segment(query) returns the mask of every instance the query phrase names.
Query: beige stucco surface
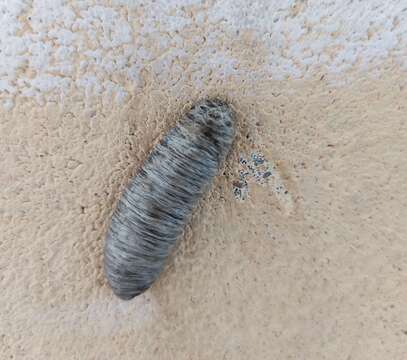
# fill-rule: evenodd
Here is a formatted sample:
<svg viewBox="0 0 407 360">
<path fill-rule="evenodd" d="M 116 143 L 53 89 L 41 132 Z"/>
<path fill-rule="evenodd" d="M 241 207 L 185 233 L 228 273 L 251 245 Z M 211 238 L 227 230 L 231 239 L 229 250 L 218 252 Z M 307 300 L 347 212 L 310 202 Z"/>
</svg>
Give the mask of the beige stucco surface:
<svg viewBox="0 0 407 360">
<path fill-rule="evenodd" d="M 407 353 L 407 138 L 406 74 L 399 61 L 400 51 L 365 67 L 353 66 L 335 73 L 323 66 L 299 67 L 300 72 L 277 79 L 272 70 L 262 67 L 270 51 L 251 28 L 242 22 L 241 31 L 231 33 L 222 22 L 213 24 L 204 16 L 202 25 L 196 14 L 208 12 L 215 2 L 204 5 L 188 5 L 185 13 L 193 20 L 182 32 L 184 55 L 157 76 L 152 63 L 143 67 L 137 84 L 119 72 L 98 72 L 127 90 L 127 98 L 118 103 L 109 92 L 97 94 L 72 85 L 66 90 L 36 88 L 36 96 L 23 95 L 15 82 L 16 91 L 1 94 L 10 106 L 0 107 L 0 359 L 258 359 L 406 359 Z M 238 134 L 232 151 L 212 190 L 201 203 L 161 278 L 148 292 L 127 303 L 114 297 L 105 280 L 102 269 L 104 236 L 112 210 L 120 192 L 157 142 L 191 103 L 200 98 L 217 95 L 228 99 L 237 113 Z M 272 184 L 249 183 L 249 196 L 243 202 L 233 195 L 233 184 L 239 177 L 239 156 L 250 157 L 251 152 L 260 153 L 275 166 L 275 173 L 287 193 L 280 194 Z M 205 44 L 195 44 L 196 38 L 218 32 L 212 48 L 233 58 L 237 73 L 228 74 L 192 65 Z M 128 9 L 123 1 L 103 4 L 124 15 L 133 33 L 130 43 L 143 34 L 139 30 L 144 6 Z M 306 11 L 307 2 L 292 2 L 286 16 L 291 19 Z M 170 43 L 167 50 L 156 48 L 156 41 L 143 45 L 159 58 L 178 46 Z M 16 70 L 16 78 L 33 77 L 29 64 Z M 75 59 L 71 61 L 76 70 L 66 77 L 77 80 L 83 75 Z M 324 52 L 333 56 L 329 47 Z"/>
</svg>

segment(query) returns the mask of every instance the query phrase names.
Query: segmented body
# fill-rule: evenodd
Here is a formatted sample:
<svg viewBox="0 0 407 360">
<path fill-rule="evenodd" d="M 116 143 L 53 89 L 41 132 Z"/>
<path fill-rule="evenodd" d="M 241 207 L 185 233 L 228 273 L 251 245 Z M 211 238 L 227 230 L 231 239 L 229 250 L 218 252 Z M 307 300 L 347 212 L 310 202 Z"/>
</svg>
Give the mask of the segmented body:
<svg viewBox="0 0 407 360">
<path fill-rule="evenodd" d="M 123 299 L 130 299 L 140 294 L 150 287 L 162 271 L 168 256 L 184 229 L 194 208 L 213 180 L 231 147 L 235 131 L 233 114 L 228 106 L 220 100 L 205 100 L 194 106 L 176 126 L 170 130 L 161 143 L 155 147 L 139 172 L 132 180 L 120 200 L 112 218 L 105 245 L 105 272 L 110 285 L 117 296 Z"/>
</svg>

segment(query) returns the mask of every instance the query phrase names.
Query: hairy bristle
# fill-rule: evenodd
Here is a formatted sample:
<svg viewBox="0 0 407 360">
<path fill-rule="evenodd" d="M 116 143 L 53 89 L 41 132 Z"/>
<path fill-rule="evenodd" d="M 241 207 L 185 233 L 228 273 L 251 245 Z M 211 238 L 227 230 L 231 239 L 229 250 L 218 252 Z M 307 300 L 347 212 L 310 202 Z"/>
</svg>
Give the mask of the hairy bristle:
<svg viewBox="0 0 407 360">
<path fill-rule="evenodd" d="M 229 151 L 234 137 L 235 130 L 233 113 L 226 103 L 217 99 L 207 99 L 196 104 L 153 150 L 138 173 L 132 180 L 120 200 L 112 218 L 107 235 L 104 254 L 105 272 L 110 285 L 116 295 L 123 299 L 131 299 L 148 289 L 162 271 L 167 258 L 184 229 L 198 201 L 207 190 Z"/>
</svg>

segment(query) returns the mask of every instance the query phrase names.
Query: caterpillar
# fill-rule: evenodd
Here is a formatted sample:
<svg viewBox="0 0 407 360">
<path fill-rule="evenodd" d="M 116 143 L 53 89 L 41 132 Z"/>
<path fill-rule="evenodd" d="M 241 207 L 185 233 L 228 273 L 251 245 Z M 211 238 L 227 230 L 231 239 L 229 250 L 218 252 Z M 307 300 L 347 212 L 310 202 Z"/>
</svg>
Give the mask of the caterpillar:
<svg viewBox="0 0 407 360">
<path fill-rule="evenodd" d="M 208 189 L 214 177 L 220 169 L 231 147 L 235 132 L 235 122 L 234 115 L 228 104 L 218 99 L 207 99 L 201 101 L 191 108 L 176 125 L 152 151 L 142 166 L 123 193 L 113 214 L 106 238 L 104 252 L 104 270 L 109 284 L 115 294 L 122 299 L 129 300 L 147 290 L 159 276 L 163 269 L 167 258 L 187 224 L 199 200 Z"/>
</svg>

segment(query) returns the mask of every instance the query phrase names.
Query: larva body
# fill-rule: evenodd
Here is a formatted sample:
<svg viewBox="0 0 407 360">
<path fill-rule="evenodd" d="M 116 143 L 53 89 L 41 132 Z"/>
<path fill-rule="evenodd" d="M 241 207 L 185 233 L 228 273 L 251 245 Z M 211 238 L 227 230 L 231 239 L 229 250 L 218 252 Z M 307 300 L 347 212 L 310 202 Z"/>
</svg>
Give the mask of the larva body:
<svg viewBox="0 0 407 360">
<path fill-rule="evenodd" d="M 123 194 L 113 215 L 107 235 L 104 256 L 105 272 L 109 283 L 116 295 L 127 300 L 139 295 L 150 287 L 162 271 L 168 256 L 182 232 L 199 200 L 208 188 L 230 149 L 234 137 L 235 127 L 232 111 L 225 103 L 219 100 L 206 100 L 196 104 L 153 150 L 141 169 L 133 179 Z"/>
</svg>

